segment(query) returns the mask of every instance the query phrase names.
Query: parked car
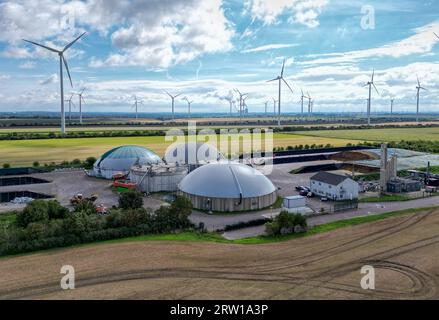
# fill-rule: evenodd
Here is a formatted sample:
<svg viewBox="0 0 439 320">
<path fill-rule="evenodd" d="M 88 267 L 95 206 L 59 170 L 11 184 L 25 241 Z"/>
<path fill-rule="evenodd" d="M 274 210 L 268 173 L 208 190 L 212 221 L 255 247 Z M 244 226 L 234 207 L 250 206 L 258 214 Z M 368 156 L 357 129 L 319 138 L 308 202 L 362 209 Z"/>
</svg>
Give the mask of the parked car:
<svg viewBox="0 0 439 320">
<path fill-rule="evenodd" d="M 314 193 L 312 192 L 308 192 L 307 195 L 308 198 L 310 198 L 314 197 Z"/>
<path fill-rule="evenodd" d="M 324 202 L 327 202 L 329 199 L 326 197 L 322 197 L 320 200 Z"/>
<path fill-rule="evenodd" d="M 308 190 L 302 190 L 302 192 L 301 190 L 299 194 L 302 196 L 307 196 L 309 192 Z"/>
</svg>

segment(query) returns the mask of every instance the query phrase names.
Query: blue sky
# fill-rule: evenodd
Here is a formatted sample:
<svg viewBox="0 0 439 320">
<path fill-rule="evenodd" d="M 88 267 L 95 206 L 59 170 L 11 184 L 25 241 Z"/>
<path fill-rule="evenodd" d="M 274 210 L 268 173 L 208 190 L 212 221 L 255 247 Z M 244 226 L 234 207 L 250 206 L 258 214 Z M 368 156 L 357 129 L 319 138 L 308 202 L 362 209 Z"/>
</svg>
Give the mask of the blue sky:
<svg viewBox="0 0 439 320">
<path fill-rule="evenodd" d="M 372 111 L 388 111 L 391 97 L 395 99 L 395 110 L 407 112 L 415 111 L 416 75 L 427 90 L 421 95 L 421 111 L 439 111 L 439 41 L 432 32 L 439 34 L 439 6 L 433 1 L 382 0 L 377 1 L 315 0 L 151 0 L 135 1 L 97 0 L 77 1 L 44 0 L 0 1 L 0 111 L 59 111 L 58 63 L 56 55 L 26 44 L 20 39 L 24 38 L 60 48 L 84 30 L 88 34 L 66 53 L 74 83 L 74 89 L 65 81 L 67 99 L 70 93 L 85 88 L 86 111 L 130 111 L 134 93 L 143 100 L 142 112 L 165 112 L 169 110 L 170 101 L 162 91 L 180 92 L 194 101 L 192 112 L 226 112 L 229 108 L 229 99 L 235 99 L 233 87 L 249 93 L 247 103 L 251 113 L 264 111 L 264 102 L 277 95 L 277 84 L 265 82 L 279 74 L 283 59 L 286 59 L 286 79 L 293 88 L 293 94 L 283 87 L 283 111 L 296 112 L 300 110 L 299 101 L 302 89 L 313 97 L 315 111 L 349 111 L 364 112 L 366 108 L 367 88 L 363 87 L 374 67 L 379 95 L 374 93 Z M 365 29 L 362 23 L 370 9 L 374 10 L 375 28 Z M 182 100 L 177 100 L 177 111 L 185 112 L 187 104 Z"/>
</svg>

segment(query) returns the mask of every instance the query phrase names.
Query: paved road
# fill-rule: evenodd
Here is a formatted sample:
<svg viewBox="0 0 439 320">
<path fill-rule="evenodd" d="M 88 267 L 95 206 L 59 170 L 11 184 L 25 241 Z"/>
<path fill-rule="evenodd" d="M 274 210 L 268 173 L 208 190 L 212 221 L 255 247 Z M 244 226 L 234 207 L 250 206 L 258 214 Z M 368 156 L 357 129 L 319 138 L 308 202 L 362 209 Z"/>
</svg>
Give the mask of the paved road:
<svg viewBox="0 0 439 320">
<path fill-rule="evenodd" d="M 307 219 L 309 226 L 324 224 L 335 221 L 343 220 L 362 216 L 375 215 L 387 212 L 402 210 L 407 209 L 412 209 L 439 205 L 439 196 L 420 199 L 410 201 L 379 203 L 361 203 L 358 210 L 353 210 L 337 213 L 319 216 L 311 217 Z M 275 215 L 279 213 L 281 209 L 275 209 L 257 212 L 237 214 L 221 215 L 210 215 L 198 212 L 194 212 L 190 217 L 191 221 L 195 223 L 204 222 L 206 228 L 210 231 L 214 231 L 219 229 L 223 229 L 226 225 L 235 224 L 241 222 L 245 222 L 262 218 L 268 215 Z M 227 239 L 238 239 L 262 235 L 265 229 L 262 225 L 258 227 L 254 227 L 231 231 L 224 234 Z"/>
</svg>

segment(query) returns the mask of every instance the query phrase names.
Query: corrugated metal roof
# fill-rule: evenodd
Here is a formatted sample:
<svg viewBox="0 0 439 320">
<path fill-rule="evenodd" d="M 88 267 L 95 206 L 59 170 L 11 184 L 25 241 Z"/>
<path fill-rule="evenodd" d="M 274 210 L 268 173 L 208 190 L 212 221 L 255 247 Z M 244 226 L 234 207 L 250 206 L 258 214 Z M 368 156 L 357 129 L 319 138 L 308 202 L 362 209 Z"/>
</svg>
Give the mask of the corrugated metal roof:
<svg viewBox="0 0 439 320">
<path fill-rule="evenodd" d="M 257 170 L 244 164 L 222 162 L 216 163 L 208 164 L 196 169 L 184 178 L 179 185 L 180 190 L 189 194 L 215 198 L 239 198 L 241 193 L 243 198 L 256 197 L 262 196 L 273 193 L 277 190 L 270 180 Z"/>
</svg>

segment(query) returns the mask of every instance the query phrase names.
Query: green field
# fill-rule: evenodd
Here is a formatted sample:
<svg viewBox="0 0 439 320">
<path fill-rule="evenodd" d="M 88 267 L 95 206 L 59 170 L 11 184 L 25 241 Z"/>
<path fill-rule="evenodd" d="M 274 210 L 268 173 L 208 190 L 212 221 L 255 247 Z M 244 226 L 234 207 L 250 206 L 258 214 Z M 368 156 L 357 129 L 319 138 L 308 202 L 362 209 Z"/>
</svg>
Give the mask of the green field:
<svg viewBox="0 0 439 320">
<path fill-rule="evenodd" d="M 347 139 L 363 141 L 382 141 L 387 142 L 394 141 L 398 142 L 402 140 L 410 141 L 411 140 L 439 140 L 439 127 L 430 127 L 428 128 L 392 128 L 380 129 L 380 128 L 356 130 L 330 130 L 308 131 L 301 131 L 296 133 L 299 134 L 310 136 L 326 138 Z"/>
<path fill-rule="evenodd" d="M 0 165 L 7 162 L 13 166 L 29 166 L 36 160 L 41 164 L 54 162 L 59 163 L 63 161 L 69 161 L 76 159 L 84 160 L 91 156 L 98 157 L 106 151 L 112 148 L 122 145 L 137 145 L 144 146 L 163 156 L 167 148 L 172 142 L 166 142 L 164 136 L 151 136 L 147 137 L 120 137 L 53 139 L 23 140 L 6 140 L 0 141 Z M 348 143 L 353 143 L 358 142 L 350 139 L 318 138 L 295 134 L 274 134 L 274 147 L 281 147 L 292 146 L 296 145 L 329 144 L 336 146 L 344 146 Z"/>
</svg>

